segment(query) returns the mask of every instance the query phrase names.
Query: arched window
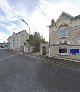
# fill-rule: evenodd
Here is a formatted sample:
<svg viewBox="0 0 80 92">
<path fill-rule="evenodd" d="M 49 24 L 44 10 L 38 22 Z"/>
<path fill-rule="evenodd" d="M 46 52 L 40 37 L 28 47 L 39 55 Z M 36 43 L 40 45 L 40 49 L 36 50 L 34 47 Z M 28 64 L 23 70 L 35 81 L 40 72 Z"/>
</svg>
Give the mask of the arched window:
<svg viewBox="0 0 80 92">
<path fill-rule="evenodd" d="M 68 37 L 68 28 L 65 26 L 63 26 L 59 28 L 59 36 L 62 37 Z"/>
</svg>

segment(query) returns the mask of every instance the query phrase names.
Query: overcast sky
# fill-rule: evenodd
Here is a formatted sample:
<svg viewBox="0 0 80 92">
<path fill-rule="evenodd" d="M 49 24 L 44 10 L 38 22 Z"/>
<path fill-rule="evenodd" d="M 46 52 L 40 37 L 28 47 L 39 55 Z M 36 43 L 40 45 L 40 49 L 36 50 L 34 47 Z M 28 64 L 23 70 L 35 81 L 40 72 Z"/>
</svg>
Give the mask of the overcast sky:
<svg viewBox="0 0 80 92">
<path fill-rule="evenodd" d="M 0 0 L 0 42 L 2 42 L 6 41 L 7 38 L 14 32 L 16 33 L 23 30 L 27 30 L 28 33 L 28 30 L 29 32 L 28 27 L 25 23 L 21 21 L 21 17 L 22 18 L 30 25 L 31 33 L 34 33 L 35 31 L 40 32 L 41 36 L 42 34 L 44 38 L 45 37 L 48 42 L 49 35 L 48 37 L 49 31 L 47 26 L 50 25 L 51 20 L 54 19 L 56 21 L 57 19 L 63 11 L 67 13 L 68 13 L 73 16 L 80 15 L 80 0 Z"/>
</svg>

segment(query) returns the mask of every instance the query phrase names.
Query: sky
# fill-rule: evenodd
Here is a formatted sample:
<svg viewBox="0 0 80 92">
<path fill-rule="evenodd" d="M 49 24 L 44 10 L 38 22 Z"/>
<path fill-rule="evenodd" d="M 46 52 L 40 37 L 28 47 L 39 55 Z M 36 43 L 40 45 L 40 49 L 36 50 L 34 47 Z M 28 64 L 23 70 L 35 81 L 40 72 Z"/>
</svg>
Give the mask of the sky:
<svg viewBox="0 0 80 92">
<path fill-rule="evenodd" d="M 26 30 L 29 34 L 29 29 L 28 25 L 30 26 L 30 33 L 32 34 L 36 31 L 40 33 L 44 38 L 45 36 L 46 41 L 50 41 L 48 40 L 49 38 L 49 28 L 46 26 L 49 26 L 51 24 L 51 20 L 54 19 L 56 21 L 63 11 L 73 16 L 75 16 L 80 15 L 80 0 L 0 0 L 0 43 L 5 41 L 6 42 L 7 42 L 7 38 L 13 34 L 14 31 L 16 33 L 23 30 Z M 27 25 L 20 19 L 23 19 L 29 24 Z"/>
</svg>

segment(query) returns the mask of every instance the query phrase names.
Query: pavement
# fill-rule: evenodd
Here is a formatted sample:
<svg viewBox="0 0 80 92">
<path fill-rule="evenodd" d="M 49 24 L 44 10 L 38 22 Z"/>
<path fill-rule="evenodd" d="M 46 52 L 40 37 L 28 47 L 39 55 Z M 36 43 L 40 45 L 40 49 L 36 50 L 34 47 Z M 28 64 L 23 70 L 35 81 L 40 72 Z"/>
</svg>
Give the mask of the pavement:
<svg viewBox="0 0 80 92">
<path fill-rule="evenodd" d="M 77 70 L 73 68 L 69 67 L 54 63 L 56 61 L 52 62 L 48 61 L 49 58 L 47 58 L 47 63 L 44 59 L 44 61 L 42 61 L 40 56 L 37 57 L 37 58 L 33 56 L 27 55 L 22 53 L 18 53 L 10 50 L 6 50 L 4 51 L 0 51 L 0 92 L 80 92 L 80 70 Z"/>
<path fill-rule="evenodd" d="M 58 64 L 65 66 L 74 68 L 80 70 L 80 61 L 79 61 L 76 59 L 70 59 L 62 57 L 49 57 L 44 55 L 43 57 L 43 55 L 39 55 L 39 53 L 32 53 L 30 54 L 25 54 L 23 55 L 27 55 L 27 56 L 39 59 L 43 62 L 48 62 Z"/>
</svg>

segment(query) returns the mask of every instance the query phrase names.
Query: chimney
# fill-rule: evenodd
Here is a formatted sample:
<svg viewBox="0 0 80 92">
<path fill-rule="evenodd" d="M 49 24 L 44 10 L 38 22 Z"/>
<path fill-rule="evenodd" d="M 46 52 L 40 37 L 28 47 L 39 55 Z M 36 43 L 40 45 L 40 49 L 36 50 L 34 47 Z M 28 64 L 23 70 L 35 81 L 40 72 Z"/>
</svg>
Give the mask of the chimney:
<svg viewBox="0 0 80 92">
<path fill-rule="evenodd" d="M 53 20 L 55 19 L 51 20 L 51 25 L 53 25 L 55 21 Z"/>
<path fill-rule="evenodd" d="M 15 35 L 15 32 L 13 32 L 13 35 Z"/>
</svg>

